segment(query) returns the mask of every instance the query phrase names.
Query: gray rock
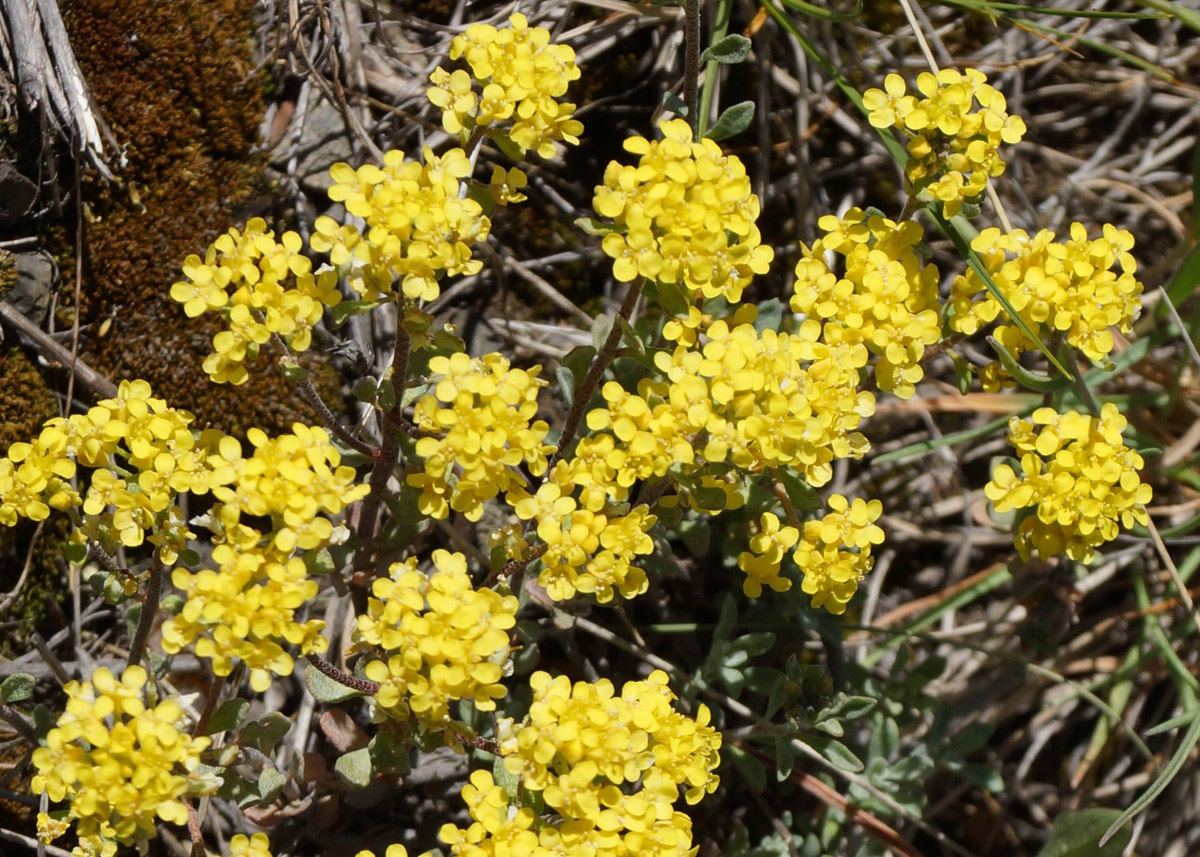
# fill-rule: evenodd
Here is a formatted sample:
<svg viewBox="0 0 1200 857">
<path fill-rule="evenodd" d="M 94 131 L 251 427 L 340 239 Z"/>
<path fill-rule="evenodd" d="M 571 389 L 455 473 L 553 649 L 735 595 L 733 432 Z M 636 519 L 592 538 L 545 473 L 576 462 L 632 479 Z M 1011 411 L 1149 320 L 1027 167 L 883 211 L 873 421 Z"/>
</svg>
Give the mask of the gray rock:
<svg viewBox="0 0 1200 857">
<path fill-rule="evenodd" d="M 323 200 L 333 182 L 329 175 L 329 169 L 334 163 L 351 160 L 353 153 L 353 144 L 343 116 L 336 106 L 323 99 L 314 99 L 302 118 L 304 123 L 297 151 L 298 159 L 294 176 L 303 190 Z"/>
<path fill-rule="evenodd" d="M 48 315 L 56 273 L 55 265 L 49 255 L 40 251 L 13 254 L 17 275 L 16 281 L 11 289 L 4 295 L 4 299 L 26 317 L 36 324 L 41 325 Z"/>
<path fill-rule="evenodd" d="M 37 187 L 32 181 L 23 175 L 9 162 L 0 162 L 0 225 L 8 226 L 16 222 L 28 212 L 36 199 Z"/>
</svg>

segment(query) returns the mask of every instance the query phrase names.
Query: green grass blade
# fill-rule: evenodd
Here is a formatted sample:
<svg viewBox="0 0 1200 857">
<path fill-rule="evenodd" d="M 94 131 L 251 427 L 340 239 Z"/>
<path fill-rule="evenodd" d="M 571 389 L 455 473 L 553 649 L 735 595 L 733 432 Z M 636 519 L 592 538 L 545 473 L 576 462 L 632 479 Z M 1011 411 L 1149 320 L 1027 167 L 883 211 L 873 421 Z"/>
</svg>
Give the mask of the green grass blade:
<svg viewBox="0 0 1200 857">
<path fill-rule="evenodd" d="M 1184 766 L 1196 744 L 1200 741 L 1200 709 L 1197 709 L 1193 720 L 1178 747 L 1167 764 L 1152 783 L 1114 822 L 1100 841 L 1101 846 L 1105 843 L 1131 819 L 1152 803 L 1167 787 Z"/>
<path fill-rule="evenodd" d="M 1166 16 L 1172 17 L 1191 29 L 1200 32 L 1200 13 L 1193 9 L 1169 0 L 1136 0 L 1141 5 L 1155 10 Z"/>
<path fill-rule="evenodd" d="M 1076 10 L 1035 6 L 1006 2 L 991 2 L 987 0 L 935 0 L 939 5 L 985 15 L 993 19 L 1010 17 L 1009 13 L 1019 13 L 1025 15 L 1055 16 L 1070 19 L 1081 18 L 1093 18 L 1146 20 L 1167 17 L 1165 14 L 1087 10 Z"/>
</svg>

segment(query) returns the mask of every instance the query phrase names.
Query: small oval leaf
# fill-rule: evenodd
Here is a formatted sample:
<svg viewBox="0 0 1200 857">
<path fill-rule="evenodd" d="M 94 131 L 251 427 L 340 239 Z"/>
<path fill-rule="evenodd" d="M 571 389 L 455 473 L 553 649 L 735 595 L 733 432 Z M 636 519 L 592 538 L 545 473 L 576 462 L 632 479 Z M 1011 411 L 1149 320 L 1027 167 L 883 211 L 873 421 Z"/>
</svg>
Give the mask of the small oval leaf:
<svg viewBox="0 0 1200 857">
<path fill-rule="evenodd" d="M 743 101 L 724 110 L 714 125 L 705 135 L 709 139 L 716 141 L 724 140 L 744 131 L 754 118 L 755 104 L 751 101 Z"/>
</svg>

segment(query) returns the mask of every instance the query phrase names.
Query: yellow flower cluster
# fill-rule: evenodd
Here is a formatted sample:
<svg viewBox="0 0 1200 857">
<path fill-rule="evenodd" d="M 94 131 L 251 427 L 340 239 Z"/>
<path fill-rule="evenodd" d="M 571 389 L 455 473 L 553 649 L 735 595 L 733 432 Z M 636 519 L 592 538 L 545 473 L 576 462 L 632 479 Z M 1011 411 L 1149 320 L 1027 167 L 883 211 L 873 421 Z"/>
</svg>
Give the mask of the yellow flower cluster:
<svg viewBox="0 0 1200 857">
<path fill-rule="evenodd" d="M 312 327 L 320 321 L 325 308 L 334 306 L 341 301 L 336 272 L 330 269 L 313 272 L 311 261 L 301 252 L 303 243 L 297 232 L 284 232 L 278 240 L 262 218 L 250 219 L 242 233 L 235 228 L 218 238 L 208 249 L 203 260 L 195 254 L 188 256 L 183 265 L 184 280 L 172 284 L 170 296 L 182 304 L 189 319 L 210 311 L 222 312 L 229 327 L 213 337 L 214 352 L 204 360 L 204 369 L 215 383 L 243 384 L 249 377 L 244 364 L 251 362 L 274 333 L 284 338 L 295 352 L 310 348 Z"/>
<path fill-rule="evenodd" d="M 316 252 L 329 253 L 331 262 L 365 300 L 394 299 L 393 278 L 399 275 L 401 295 L 409 299 L 431 301 L 440 294 L 439 279 L 445 275 L 473 274 L 479 271 L 483 263 L 471 256 L 473 246 L 486 240 L 491 225 L 478 202 L 465 196 L 462 180 L 471 174 L 471 163 L 461 148 L 455 148 L 438 157 L 427 146 L 423 151 L 423 163 L 407 160 L 401 150 L 385 152 L 383 168 L 367 163 L 356 170 L 344 162 L 333 165 L 330 172 L 334 182 L 328 193 L 332 200 L 343 203 L 349 213 L 365 221 L 365 229 L 341 224 L 326 215 L 316 219 L 310 245 Z"/>
<path fill-rule="evenodd" d="M 875 523 L 883 511 L 880 501 L 849 500 L 836 493 L 828 500 L 831 512 L 821 519 L 806 521 L 801 528 L 783 525 L 777 516 L 768 512 L 760 517 L 758 533 L 750 538 L 750 550 L 739 554 L 738 565 L 748 575 L 742 586 L 748 597 L 759 597 L 764 585 L 775 591 L 787 591 L 792 585 L 790 580 L 779 575 L 783 556 L 794 547 L 793 558 L 803 575 L 802 590 L 811 597 L 813 608 L 825 607 L 830 613 L 841 614 L 854 594 L 861 579 L 873 566 L 872 548 L 884 542 L 884 533 Z"/>
<path fill-rule="evenodd" d="M 430 358 L 429 369 L 440 377 L 433 390 L 415 403 L 414 421 L 418 428 L 431 434 L 417 441 L 416 453 L 424 459 L 423 470 L 408 476 L 408 483 L 421 489 L 418 506 L 422 514 L 435 518 L 445 518 L 451 508 L 472 521 L 480 520 L 485 502 L 504 492 L 526 486 L 526 480 L 518 469 L 524 464 L 534 476 L 540 476 L 547 467 L 547 454 L 555 448 L 543 443 L 550 427 L 542 420 L 532 421 L 538 410 L 537 393 L 547 383 L 538 377 L 540 365 L 527 370 L 512 368 L 508 360 L 497 352 L 473 359 L 463 352 Z"/>
<path fill-rule="evenodd" d="M 416 569 L 416 558 L 391 566 L 389 578 L 375 580 L 367 614 L 358 617 L 354 638 L 361 646 L 375 646 L 387 652 L 387 660 L 370 660 L 365 667 L 365 677 L 380 684 L 375 700 L 382 715 L 405 721 L 412 714 L 426 730 L 440 730 L 450 723 L 449 702 L 470 699 L 478 710 L 491 711 L 506 692 L 501 684 L 509 654 L 509 630 L 515 625 L 519 599 L 472 586 L 463 554 L 435 549 L 432 556 L 435 571 L 428 576 Z"/>
<path fill-rule="evenodd" d="M 577 145 L 584 126 L 572 116 L 576 105 L 556 100 L 567 94 L 568 84 L 581 76 L 570 46 L 550 43 L 550 31 L 541 27 L 530 27 L 525 16 L 517 12 L 510 17 L 508 27 L 499 28 L 476 22 L 452 40 L 449 53 L 451 60 L 465 59 L 470 71 L 460 69 L 450 73 L 440 67 L 433 72 L 427 94 L 430 101 L 442 110 L 443 126 L 449 134 L 459 134 L 465 143 L 476 129 L 496 131 L 508 125 L 507 134 L 523 155 L 532 150 L 544 158 L 553 158 L 557 151 L 556 140 Z"/>
<path fill-rule="evenodd" d="M 898 129 L 907 136 L 906 176 L 918 198 L 941 201 L 945 218 L 958 215 L 964 202 L 976 204 L 985 190 L 990 177 L 1000 176 L 1007 166 L 997 151 L 1002 143 L 1017 144 L 1027 129 L 1021 117 L 1008 115 L 1005 97 L 986 82 L 986 75 L 970 67 L 962 72 L 952 69 L 918 75 L 916 87 L 921 97 L 906 93 L 906 83 L 898 74 L 888 74 L 883 89 L 867 89 L 862 98 L 872 127 Z"/>
<path fill-rule="evenodd" d="M 782 525 L 779 516 L 766 511 L 760 517 L 757 532 L 749 540 L 750 550 L 740 552 L 737 559 L 738 566 L 747 576 L 743 583 L 743 591 L 749 597 L 756 598 L 761 596 L 764 585 L 777 593 L 791 590 L 792 582 L 789 578 L 780 575 L 783 556 L 795 546 L 799 538 L 799 528 Z"/>
<path fill-rule="evenodd" d="M 521 520 L 536 522 L 536 534 L 548 548 L 540 557 L 542 568 L 537 581 L 555 601 L 568 600 L 578 593 L 594 594 L 599 603 L 609 603 L 616 593 L 628 599 L 644 593 L 649 585 L 644 569 L 635 564 L 637 556 L 653 553 L 654 544 L 648 532 L 658 520 L 645 505 L 636 506 L 626 514 L 616 514 L 607 505 L 605 491 L 585 487 L 578 501 L 573 495 L 578 485 L 570 479 L 581 459 L 570 462 L 557 464 L 551 479 L 542 484 L 533 496 L 522 489 L 511 490 L 505 497 Z"/>
<path fill-rule="evenodd" d="M 229 675 L 237 658 L 249 667 L 251 687 L 261 692 L 269 686 L 272 674 L 291 675 L 295 662 L 281 645 L 283 641 L 299 646 L 304 654 L 324 651 L 328 643 L 321 635 L 323 620 L 299 621 L 296 614 L 318 593 L 318 584 L 309 578 L 303 558 L 293 554 L 326 546 L 333 535 L 333 524 L 327 515 L 337 515 L 349 504 L 367 495 L 369 487 L 357 484 L 354 469 L 340 464 L 340 453 L 323 429 L 296 423 L 292 433 L 273 438 L 254 428 L 247 433 L 255 452 L 247 459 L 237 439 L 223 437 L 211 459 L 214 497 L 218 503 L 207 518 L 220 541 L 211 555 L 217 568 L 192 573 L 180 567 L 173 572 L 172 583 L 188 597 L 181 612 L 163 625 L 163 648 L 172 654 L 195 642 L 196 655 L 211 659 L 215 674 Z M 270 519 L 273 529 L 266 535 L 240 522 L 243 515 Z"/>
<path fill-rule="evenodd" d="M 475 771 L 462 793 L 473 822 L 465 829 L 447 823 L 440 836 L 456 857 L 499 857 L 519 854 L 531 857 L 564 857 L 568 855 L 682 857 L 693 852 L 690 817 L 673 808 L 683 787 L 687 803 L 694 804 L 717 787 L 716 769 L 721 737 L 709 724 L 709 711 L 701 705 L 694 720 L 675 710 L 665 674 L 658 670 L 643 681 L 627 681 L 618 697 L 610 681 L 576 683 L 538 671 L 530 679 L 535 698 L 524 722 L 500 721 L 501 748 L 509 775 L 518 775 L 525 790 L 538 792 L 552 816 L 539 818 L 530 807 L 512 807 L 508 797 L 488 771 Z"/>
<path fill-rule="evenodd" d="M 172 584 L 184 593 L 186 600 L 179 614 L 168 619 L 162 627 L 162 649 L 173 654 L 194 643 L 195 655 L 210 660 L 215 675 L 226 676 L 232 672 L 236 658 L 248 667 L 251 687 L 261 693 L 270 686 L 272 675 L 291 676 L 295 661 L 281 646 L 282 640 L 298 646 L 304 654 L 326 651 L 327 641 L 321 634 L 325 624 L 321 619 L 297 620 L 297 613 L 318 594 L 319 585 L 308 577 L 304 560 L 259 544 L 260 536 L 255 530 L 238 528 L 238 544 L 219 544 L 213 549 L 212 560 L 218 567 L 193 573 L 178 567 L 172 573 Z"/>
<path fill-rule="evenodd" d="M 350 504 L 369 494 L 369 486 L 357 483 L 355 468 L 341 464 L 341 454 L 323 428 L 294 423 L 291 433 L 272 438 L 260 429 L 251 428 L 246 436 L 255 451 L 249 458 L 244 457 L 241 444 L 233 437 L 222 438 L 216 454 L 209 459 L 213 467 L 213 496 L 221 505 L 214 513 L 228 531 L 236 527 L 243 515 L 271 518 L 273 526 L 272 547 L 285 554 L 295 549 L 309 550 L 325 545 L 332 535 L 333 523 L 324 515 L 338 515 Z"/>
<path fill-rule="evenodd" d="M 67 438 L 61 429 L 44 427 L 33 443 L 17 442 L 10 445 L 0 463 L 0 523 L 12 527 L 22 518 L 34 521 L 43 521 L 49 517 L 51 509 L 63 511 L 81 504 L 81 498 L 70 482 L 76 471 L 75 463 L 69 456 Z"/>
<path fill-rule="evenodd" d="M 1096 547 L 1117 537 L 1119 528 L 1149 521 L 1144 505 L 1151 500 L 1152 488 L 1139 480 L 1144 461 L 1137 452 L 1125 446 L 1122 434 L 1128 423 L 1115 404 L 1106 403 L 1098 418 L 1072 411 L 1060 414 L 1051 408 L 1038 408 L 1029 422 L 1015 418 L 1010 423 L 1009 442 L 1020 455 L 1020 476 L 1007 463 L 997 467 L 984 491 L 998 513 L 1032 507 L 1033 512 L 1019 521 L 1014 543 L 1022 558 L 1028 559 L 1035 550 L 1044 559 L 1065 552 L 1071 559 L 1091 563 Z"/>
<path fill-rule="evenodd" d="M 645 389 L 661 398 L 660 404 L 605 386 L 607 409 L 590 412 L 587 423 L 595 430 L 609 426 L 630 452 L 618 469 L 618 480 L 662 475 L 676 462 L 687 464 L 693 459 L 677 444 L 668 445 L 672 458 L 655 449 L 643 457 L 634 455 L 650 443 L 642 437 L 648 431 L 659 440 L 656 447 L 679 436 L 695 437 L 695 448 L 706 463 L 728 462 L 743 472 L 754 473 L 776 466 L 796 468 L 812 486 L 822 486 L 831 479 L 834 459 L 863 457 L 870 445 L 857 429 L 862 419 L 874 413 L 874 396 L 858 389 L 859 371 L 868 358 L 863 343 L 822 336 L 822 325 L 814 320 L 805 321 L 794 335 L 719 320 L 708 327 L 706 344 L 696 350 L 678 346 L 673 353 L 659 352 L 654 361 L 670 383 Z M 655 426 L 644 412 L 667 425 Z"/>
<path fill-rule="evenodd" d="M 594 208 L 599 215 L 615 222 L 616 230 L 605 236 L 601 247 L 614 261 L 614 277 L 623 283 L 640 276 L 666 283 L 683 283 L 691 293 L 710 298 L 720 295 L 736 303 L 754 274 L 766 274 L 773 257 L 772 247 L 762 244 L 756 221 L 760 208 L 743 165 L 737 157 L 724 155 L 716 143 L 708 139 L 693 142 L 691 126 L 681 118 L 660 122 L 663 141 L 650 141 L 638 136 L 624 140 L 624 150 L 640 156 L 636 166 L 609 163 L 601 185 L 595 189 Z"/>
<path fill-rule="evenodd" d="M 825 607 L 833 614 L 842 614 L 863 576 L 873 568 L 872 548 L 884 542 L 884 532 L 874 523 L 882 513 L 882 505 L 879 500 L 865 501 L 857 498 L 851 503 L 843 495 L 834 494 L 827 501 L 832 511 L 822 519 L 805 522 L 802 537 L 792 557 L 803 574 L 802 590 L 812 597 L 812 607 Z"/>
<path fill-rule="evenodd" d="M 21 517 L 36 521 L 46 519 L 51 508 L 62 510 L 82 505 L 84 516 L 76 536 L 96 539 L 111 551 L 118 546 L 137 547 L 147 539 L 157 546 L 160 561 L 172 563 L 191 535 L 174 500 L 179 492 L 207 493 L 211 484 L 209 457 L 221 434 L 211 430 L 195 435 L 189 427 L 194 418 L 189 412 L 169 407 L 164 400 L 154 397 L 149 384 L 139 380 L 120 383 L 117 397 L 101 401 L 84 413 L 48 420 L 33 443 L 13 443 L 0 461 L 0 522 L 11 527 Z M 75 475 L 77 465 L 94 470 L 87 493 L 81 498 L 67 480 Z"/>
<path fill-rule="evenodd" d="M 1111 326 L 1128 333 L 1139 314 L 1143 284 L 1135 278 L 1137 265 L 1129 251 L 1135 244 L 1132 234 L 1105 223 L 1101 237 L 1089 241 L 1084 225 L 1075 221 L 1070 228 L 1070 241 L 1056 242 L 1054 233 L 1043 229 L 1032 237 L 1020 229 L 1006 234 L 995 228 L 983 229 L 971 244 L 1002 294 L 1040 337 L 1054 333 L 1095 361 L 1104 360 L 1115 346 Z M 1001 308 L 972 269 L 954 280 L 951 291 L 949 325 L 956 331 L 971 335 L 1000 316 Z M 1014 355 L 1037 347 L 1013 324 L 1001 324 L 995 330 L 996 339 Z M 1111 270 L 1115 264 L 1121 273 Z"/>
<path fill-rule="evenodd" d="M 876 378 L 880 389 L 908 399 L 915 393 L 914 386 L 924 376 L 920 362 L 927 346 L 940 340 L 938 270 L 933 264 L 923 265 L 915 250 L 923 237 L 923 229 L 914 221 L 895 222 L 877 214 L 868 217 L 860 208 L 851 208 L 841 219 L 827 214 L 817 224 L 826 234 L 809 248 L 805 247 L 797 267 L 791 309 L 823 322 L 828 330 L 838 324 L 843 339 L 861 340 L 872 354 L 877 355 Z M 830 251 L 844 257 L 844 273 L 836 276 L 825 259 Z"/>
<path fill-rule="evenodd" d="M 156 836 L 155 819 L 175 824 L 187 823 L 187 810 L 180 798 L 186 793 L 208 793 L 216 790 L 193 776 L 209 739 L 191 737 L 182 728 L 185 714 L 177 702 L 165 700 L 152 704 L 146 700 L 147 674 L 141 666 L 129 666 L 119 681 L 107 668 L 96 669 L 91 682 L 70 682 L 63 688 L 67 696 L 66 709 L 46 737 L 45 745 L 36 749 L 31 757 L 38 772 L 31 781 L 34 794 L 46 793 L 51 801 L 70 800 L 68 819 L 75 821 L 83 855 L 106 855 L 114 852 L 116 843 L 144 845 Z M 62 827 L 49 822 L 40 825 L 44 835 L 52 835 Z"/>
</svg>

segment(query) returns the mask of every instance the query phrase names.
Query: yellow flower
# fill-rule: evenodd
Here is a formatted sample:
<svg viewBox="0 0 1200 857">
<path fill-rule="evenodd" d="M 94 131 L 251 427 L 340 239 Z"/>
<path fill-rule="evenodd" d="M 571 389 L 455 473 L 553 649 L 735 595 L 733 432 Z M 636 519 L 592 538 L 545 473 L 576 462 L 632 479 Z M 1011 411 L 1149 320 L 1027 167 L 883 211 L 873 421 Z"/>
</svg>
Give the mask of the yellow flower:
<svg viewBox="0 0 1200 857">
<path fill-rule="evenodd" d="M 375 580 L 367 614 L 358 617 L 354 636 L 357 643 L 382 648 L 388 659 L 368 661 L 364 675 L 381 685 L 375 697 L 380 715 L 406 721 L 411 713 L 425 730 L 440 730 L 450 723 L 449 703 L 468 698 L 478 710 L 494 711 L 496 700 L 505 697 L 505 689 L 500 683 L 509 654 L 509 630 L 514 626 L 518 602 L 515 596 L 502 596 L 493 590 L 473 588 L 463 555 L 438 549 L 431 555 L 436 570 L 428 576 L 416 569 L 416 559 L 392 565 L 389 578 Z"/>
<path fill-rule="evenodd" d="M 262 833 L 256 833 L 249 837 L 243 834 L 235 834 L 230 840 L 230 848 L 229 857 L 272 857 L 270 850 L 270 843 L 267 835 Z"/>
<path fill-rule="evenodd" d="M 983 229 L 971 244 L 999 290 L 1039 337 L 1060 336 L 1095 362 L 1106 359 L 1114 347 L 1113 326 L 1127 334 L 1140 313 L 1143 284 L 1134 277 L 1138 266 L 1129 252 L 1134 242 L 1131 234 L 1105 223 L 1100 237 L 1090 241 L 1083 223 L 1071 223 L 1069 241 L 1056 242 L 1054 233 L 1043 229 L 1032 237 L 1020 229 L 1003 235 L 997 228 Z M 956 278 L 951 287 L 949 323 L 952 329 L 970 335 L 997 319 L 1002 309 L 973 270 Z M 1037 347 L 1015 324 L 1000 324 L 993 335 L 1014 355 Z"/>
<path fill-rule="evenodd" d="M 760 597 L 764 584 L 774 591 L 781 592 L 789 590 L 793 584 L 790 579 L 780 576 L 780 567 L 784 554 L 796 545 L 799 538 L 799 529 L 789 526 L 780 526 L 779 517 L 767 511 L 760 516 L 758 533 L 750 538 L 750 551 L 738 553 L 738 566 L 748 575 L 743 584 L 743 590 L 748 597 Z"/>
<path fill-rule="evenodd" d="M 171 285 L 171 298 L 184 304 L 185 313 L 192 318 L 210 310 L 220 311 L 229 322 L 229 328 L 213 336 L 214 352 L 205 359 L 204 368 L 214 382 L 240 384 L 249 378 L 244 363 L 253 361 L 271 334 L 279 334 L 297 352 L 310 348 L 312 327 L 320 320 L 325 308 L 334 306 L 342 300 L 335 271 L 327 269 L 313 273 L 310 260 L 302 253 L 303 240 L 296 232 L 284 232 L 277 241 L 261 217 L 248 221 L 244 232 L 234 229 L 219 237 L 207 250 L 203 262 L 198 255 L 188 256 L 182 268 L 186 279 Z"/>
<path fill-rule="evenodd" d="M 503 719 L 498 726 L 506 771 L 521 778 L 523 789 L 539 793 L 549 812 L 539 817 L 527 806 L 515 807 L 489 771 L 475 771 L 461 792 L 472 822 L 464 829 L 448 823 L 439 834 L 455 857 L 501 857 L 520 854 L 541 857 L 638 854 L 659 857 L 682 857 L 693 852 L 690 817 L 674 808 L 682 788 L 686 802 L 693 805 L 715 789 L 719 780 L 714 774 L 722 737 L 709 724 L 709 711 L 701 704 L 694 719 L 676 711 L 665 673 L 657 670 L 645 680 L 626 682 L 619 696 L 609 681 L 571 683 L 566 677 L 537 672 L 529 679 L 535 698 L 523 723 Z"/>
<path fill-rule="evenodd" d="M 958 214 L 964 203 L 977 203 L 986 188 L 988 180 L 1003 173 L 1006 165 L 997 152 L 1002 143 L 1017 144 L 1027 130 L 1022 119 L 1008 114 L 1004 96 L 986 83 L 986 76 L 973 68 L 962 70 L 944 69 L 935 74 L 925 72 L 917 77 L 917 89 L 922 97 L 906 94 L 905 82 L 899 75 L 889 74 L 885 80 L 885 91 L 870 89 L 863 94 L 863 103 L 868 112 L 868 121 L 876 128 L 896 128 L 908 137 L 906 175 L 913 192 L 920 197 L 941 202 L 944 217 L 950 218 Z"/>
<path fill-rule="evenodd" d="M 330 254 L 331 263 L 347 277 L 349 283 L 366 301 L 394 298 L 392 278 L 399 276 L 402 296 L 411 300 L 433 300 L 440 292 L 439 279 L 445 275 L 477 274 L 483 264 L 471 256 L 474 245 L 487 239 L 490 223 L 477 202 L 464 195 L 462 181 L 471 173 L 471 163 L 462 149 L 455 148 L 438 157 L 427 147 L 423 148 L 423 163 L 407 160 L 401 150 L 385 152 L 383 168 L 370 164 L 355 169 L 344 163 L 336 164 L 329 170 L 334 182 L 328 193 L 332 200 L 343 203 L 349 212 L 365 221 L 365 229 L 342 225 L 324 215 L 316 220 L 310 243 L 314 250 Z"/>
<path fill-rule="evenodd" d="M 878 215 L 866 216 L 860 208 L 851 208 L 841 219 L 826 214 L 817 222 L 826 235 L 804 250 L 797 267 L 790 308 L 825 323 L 830 335 L 862 342 L 876 359 L 876 377 L 880 388 L 903 398 L 911 398 L 924 373 L 920 363 L 926 347 L 940 340 L 938 272 L 934 265 L 923 265 L 915 249 L 923 238 L 923 229 L 913 221 L 898 223 Z M 844 256 L 844 273 L 840 278 L 833 273 L 825 261 L 829 251 Z"/>
<path fill-rule="evenodd" d="M 879 500 L 865 501 L 857 498 L 851 502 L 841 495 L 833 494 L 827 503 L 833 511 L 821 519 L 804 522 L 801 539 L 792 557 L 803 574 L 802 590 L 812 597 L 812 607 L 824 607 L 831 613 L 842 614 L 862 578 L 874 565 L 872 550 L 884 541 L 883 531 L 874 523 L 882 513 L 882 505 Z"/>
<path fill-rule="evenodd" d="M 463 353 L 430 358 L 429 371 L 440 378 L 433 390 L 414 405 L 414 423 L 428 435 L 417 441 L 416 452 L 424 460 L 423 471 L 408 476 L 408 484 L 421 487 L 420 510 L 429 517 L 445 518 L 451 508 L 475 522 L 483 513 L 484 503 L 502 493 L 526 486 L 520 467 L 526 467 L 535 477 L 545 472 L 547 457 L 554 447 L 544 442 L 550 428 L 544 420 L 533 420 L 538 411 L 538 393 L 547 383 L 539 377 L 540 365 L 527 370 L 511 367 L 506 357 L 494 352 L 475 359 Z"/>
<path fill-rule="evenodd" d="M 489 24 L 473 23 L 451 41 L 450 60 L 464 59 L 470 70 L 446 71 L 438 67 L 432 74 L 427 96 L 442 112 L 444 129 L 452 135 L 460 135 L 464 143 L 476 127 L 507 134 L 523 155 L 532 150 L 545 159 L 555 157 L 558 141 L 577 145 L 584 126 L 572 116 L 576 105 L 558 100 L 565 95 L 570 82 L 580 77 L 573 50 L 567 45 L 551 44 L 549 31 L 541 27 L 530 27 L 525 16 L 517 12 L 509 18 L 509 27 L 497 28 Z"/>
<path fill-rule="evenodd" d="M 609 163 L 601 186 L 597 186 L 593 205 L 600 216 L 614 221 L 618 230 L 604 236 L 603 251 L 614 260 L 614 277 L 626 283 L 640 276 L 666 283 L 679 283 L 707 298 L 720 295 L 735 303 L 754 275 L 767 273 L 774 251 L 762 243 L 756 224 L 760 206 L 740 159 L 724 155 L 713 140 L 693 141 L 691 126 L 677 118 L 659 123 L 664 140 L 651 142 L 639 136 L 625 140 L 624 149 L 640 157 L 637 166 Z"/>
<path fill-rule="evenodd" d="M 147 672 L 140 666 L 127 667 L 119 681 L 106 667 L 96 670 L 90 682 L 70 682 L 63 688 L 67 696 L 66 709 L 46 737 L 45 745 L 36 749 L 31 757 L 37 770 L 31 785 L 35 794 L 46 793 L 51 801 L 70 801 L 67 818 L 74 822 L 85 854 L 111 854 L 118 843 L 144 845 L 156 836 L 156 820 L 182 825 L 188 818 L 182 795 L 204 790 L 191 775 L 200 763 L 200 753 L 210 743 L 208 738 L 193 738 L 185 731 L 183 709 L 171 699 L 155 703 L 147 698 Z M 38 821 L 43 836 L 57 835 L 58 824 Z"/>
<path fill-rule="evenodd" d="M 1098 418 L 1072 411 L 1060 414 L 1050 408 L 1039 408 L 1028 423 L 1014 417 L 1010 424 L 1009 441 L 1021 456 L 1019 476 L 1007 463 L 996 467 L 984 492 L 999 513 L 1032 507 L 1033 512 L 1019 520 L 1014 544 L 1024 560 L 1035 552 L 1044 559 L 1064 552 L 1071 558 L 1085 563 L 1093 560 L 1096 547 L 1117 537 L 1120 528 L 1149 522 L 1145 506 L 1152 498 L 1152 487 L 1140 481 L 1139 472 L 1145 463 L 1139 454 L 1125 445 L 1122 434 L 1128 422 L 1114 403 L 1106 403 Z"/>
</svg>

